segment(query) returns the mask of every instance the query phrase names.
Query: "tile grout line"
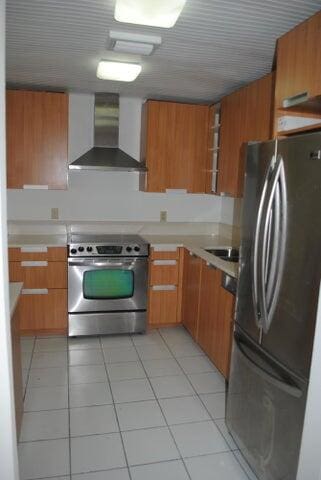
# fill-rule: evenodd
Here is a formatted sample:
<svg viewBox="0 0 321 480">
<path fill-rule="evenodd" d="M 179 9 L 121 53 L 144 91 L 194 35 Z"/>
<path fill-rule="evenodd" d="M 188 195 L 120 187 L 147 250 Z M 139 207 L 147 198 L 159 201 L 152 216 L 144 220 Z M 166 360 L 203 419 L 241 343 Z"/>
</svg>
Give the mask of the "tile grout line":
<svg viewBox="0 0 321 480">
<path fill-rule="evenodd" d="M 196 391 L 197 396 L 209 415 L 211 419 L 214 423 L 220 432 L 225 442 L 229 448 L 229 451 L 233 456 L 242 469 L 245 474 L 248 478 L 250 480 L 250 478 L 242 465 L 239 461 L 237 457 L 234 453 L 235 452 L 240 450 L 238 449 L 232 449 L 225 438 L 220 428 L 217 424 L 215 420 L 219 420 L 218 419 L 214 419 L 200 396 L 200 395 L 202 395 L 197 392 Z M 159 333 L 172 354 L 173 354 L 171 348 L 168 344 L 161 331 Z M 175 359 L 181 367 L 184 374 L 187 378 L 189 380 L 187 373 L 184 370 L 175 356 L 174 357 Z M 225 392 L 224 390 L 225 396 L 227 391 L 226 385 L 226 381 L 225 383 Z M 205 357 L 210 361 L 211 361 L 208 357 L 204 351 Z M 224 393 L 222 392 L 214 392 L 217 393 Z M 225 417 L 223 417 L 223 418 L 225 422 Z M 185 462 L 183 458 L 183 460 L 185 466 Z M 217 367 L 213 364 L 215 368 Z M 183 358 L 187 358 L 185 357 L 180 357 Z"/>
<path fill-rule="evenodd" d="M 138 356 L 138 360 L 136 360 L 125 362 L 106 363 L 104 353 L 104 349 L 102 345 L 102 338 L 99 336 L 100 347 L 99 351 L 101 351 L 104 360 L 104 364 L 80 365 L 69 365 L 69 347 L 68 349 L 69 340 L 67 336 L 67 359 L 68 357 L 67 368 L 68 381 L 67 383 L 69 430 L 69 450 L 71 440 L 70 413 L 69 386 L 70 388 L 69 373 L 69 366 L 104 366 L 107 377 L 107 383 L 108 383 L 112 397 L 114 410 L 118 426 L 126 461 L 127 469 L 131 478 L 131 473 L 123 440 L 117 413 L 116 406 L 125 403 L 134 403 L 148 401 L 153 401 L 152 399 L 144 400 L 139 400 L 132 402 L 125 402 L 115 403 L 108 372 L 108 365 L 131 363 L 136 363 L 140 364 L 144 372 L 153 392 L 156 401 L 164 418 L 165 423 L 172 437 L 185 469 L 189 478 L 191 478 L 188 472 L 184 459 L 182 456 L 171 431 L 170 426 L 167 421 L 162 408 L 151 383 L 150 379 L 162 377 L 163 375 L 159 375 L 155 377 L 150 377 L 147 373 L 142 359 L 141 359 L 137 349 L 137 345 L 133 341 L 132 336 L 129 336 L 132 344 Z M 233 453 L 233 457 L 237 462 L 248 478 L 249 478 L 246 471 L 234 453 L 238 451 L 238 449 L 232 450 L 225 438 L 219 426 L 217 425 L 215 420 L 220 420 L 213 418 L 200 396 L 201 394 L 197 393 L 192 385 L 191 385 L 195 394 L 183 396 L 167 397 L 163 399 L 169 398 L 194 397 L 198 397 L 203 407 L 204 407 L 210 418 L 218 428 L 226 443 L 229 450 L 223 453 Z M 179 375 L 186 377 L 187 381 L 191 384 L 188 375 L 180 365 L 179 361 L 173 353 L 170 346 L 162 335 L 161 331 L 157 330 L 159 334 L 172 356 L 171 358 L 174 359 L 182 371 Z M 175 458 L 170 460 L 164 460 L 156 462 L 150 462 L 146 464 L 137 464 L 137 466 L 158 463 L 174 462 Z M 31 369 L 31 364 L 36 343 L 36 337 L 34 338 L 32 356 L 30 363 L 30 366 L 28 370 L 28 380 L 29 378 L 29 373 Z M 185 458 L 192 458 L 212 455 L 216 455 L 215 454 L 199 454 Z M 151 429 L 157 427 L 145 427 L 141 429 L 124 430 L 122 432 Z M 188 424 L 205 422 L 210 420 L 201 420 L 203 421 L 188 422 L 184 422 L 184 424 L 188 423 Z M 70 476 L 72 475 L 71 468 L 71 450 L 69 459 L 70 469 Z M 116 470 L 123 467 L 112 468 L 114 469 L 100 470 L 101 471 L 107 471 Z M 115 382 L 121 382 L 136 379 L 130 378 L 130 379 L 118 380 Z M 79 349 L 73 351 L 89 351 L 94 349 Z M 194 357 L 193 356 L 187 355 L 183 357 L 178 358 Z M 32 388 L 41 388 L 41 386 L 29 387 Z M 94 384 L 104 383 L 106 382 L 94 382 Z M 46 368 L 61 368 L 59 367 L 43 367 Z M 26 394 L 28 382 L 27 381 L 25 392 Z M 94 435 L 105 435 L 102 433 L 100 434 L 91 434 Z M 65 410 L 63 409 L 50 409 L 53 410 Z M 38 411 L 48 411 L 46 410 L 35 410 Z M 42 440 L 34 440 L 34 442 L 40 441 Z M 62 353 L 64 350 L 58 350 Z M 84 437 L 89 435 L 80 435 Z M 49 439 L 43 439 L 44 442 Z M 222 392 L 213 392 L 216 393 L 224 393 Z M 173 424 L 177 426 L 181 424 Z M 216 452 L 220 454 L 224 452 Z M 172 375 L 165 375 L 166 376 L 174 376 Z M 221 420 L 225 418 L 226 417 L 222 417 Z M 98 350 L 96 347 L 94 350 Z M 41 353 L 47 353 L 46 351 Z M 88 383 L 87 381 L 82 383 Z M 27 443 L 26 441 L 21 443 Z M 57 476 L 49 478 L 55 478 Z"/>
<path fill-rule="evenodd" d="M 109 387 L 112 399 L 114 412 L 118 427 L 119 431 L 119 435 L 120 437 L 125 459 L 127 470 L 130 480 L 132 480 L 131 472 L 130 471 L 128 459 L 127 454 L 124 443 L 120 427 L 120 425 L 116 408 L 116 405 L 114 400 L 114 396 L 111 385 L 111 382 L 108 374 L 107 365 L 105 362 L 105 358 L 102 345 L 101 337 L 100 335 L 99 340 L 99 341 L 104 361 L 104 366 Z"/>
<path fill-rule="evenodd" d="M 31 356 L 29 364 L 26 382 L 24 389 L 23 402 L 25 399 L 25 398 L 29 381 L 30 372 L 31 368 L 32 361 L 35 348 L 36 341 L 36 337 L 34 337 L 33 342 L 32 350 L 31 351 Z M 24 409 L 23 412 L 24 414 Z"/>
<path fill-rule="evenodd" d="M 189 380 L 188 375 L 182 367 L 173 352 L 170 346 L 162 334 L 161 329 L 159 332 L 166 345 L 171 353 L 174 357 L 177 362 L 182 369 L 184 375 L 192 386 L 192 387 L 195 391 L 196 395 L 208 414 L 210 418 L 210 419 L 215 425 L 218 429 L 224 440 L 228 448 L 228 452 L 233 454 L 233 452 L 220 429 L 219 428 L 215 421 L 203 402 L 200 396 L 202 394 L 199 394 L 191 383 L 190 378 Z M 184 457 L 182 457 L 183 462 L 186 469 L 188 471 L 187 466 L 185 462 Z M 210 360 L 206 354 L 205 353 L 206 359 Z M 225 389 L 224 393 L 227 394 L 226 393 L 226 387 L 225 385 Z M 217 392 L 218 393 L 223 393 L 223 392 Z M 214 366 L 216 369 L 215 365 Z M 198 455 L 201 456 L 203 455 Z"/>
<path fill-rule="evenodd" d="M 192 480 L 190 475 L 187 469 L 180 450 L 177 444 L 173 434 L 168 423 L 158 398 L 155 392 L 151 381 L 147 374 L 145 367 L 136 347 L 135 343 L 133 342 L 134 347 L 138 356 L 140 360 L 140 362 L 145 373 L 148 381 L 155 397 L 157 403 L 163 416 L 166 425 L 175 446 L 179 455 L 180 459 L 181 460 L 187 475 L 190 480 Z M 159 330 L 157 328 L 157 332 L 160 334 Z M 165 344 L 167 346 L 166 341 Z"/>
<path fill-rule="evenodd" d="M 69 440 L 68 445 L 69 443 L 69 476 L 70 480 L 72 479 L 72 464 L 71 439 L 71 425 L 70 404 L 70 385 L 69 364 L 69 336 L 67 336 L 67 396 L 68 416 L 68 424 L 69 436 Z"/>
</svg>

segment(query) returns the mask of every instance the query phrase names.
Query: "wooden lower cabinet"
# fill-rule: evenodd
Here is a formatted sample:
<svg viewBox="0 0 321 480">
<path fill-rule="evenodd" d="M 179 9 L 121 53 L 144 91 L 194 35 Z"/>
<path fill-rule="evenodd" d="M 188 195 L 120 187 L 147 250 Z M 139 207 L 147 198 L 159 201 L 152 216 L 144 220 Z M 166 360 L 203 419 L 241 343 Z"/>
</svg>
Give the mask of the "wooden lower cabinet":
<svg viewBox="0 0 321 480">
<path fill-rule="evenodd" d="M 234 311 L 235 298 L 231 293 L 220 287 L 218 290 L 218 307 L 216 313 L 215 331 L 212 340 L 212 347 L 210 357 L 226 379 L 229 376 L 230 362 L 233 333 L 233 327 L 234 321 L 233 317 Z M 221 280 L 222 272 L 220 272 L 220 282 Z"/>
<path fill-rule="evenodd" d="M 20 330 L 22 334 L 38 332 L 40 333 L 51 332 L 65 332 L 67 325 L 67 289 L 51 289 L 46 292 L 48 293 L 30 294 L 26 294 L 22 293 L 19 306 Z"/>
<path fill-rule="evenodd" d="M 36 334 L 47 333 L 45 334 L 65 333 L 67 329 L 67 249 L 64 247 L 40 247 L 33 247 L 9 248 L 9 277 L 11 282 L 23 282 L 23 289 L 18 310 L 19 314 L 20 330 L 22 334 Z"/>
<path fill-rule="evenodd" d="M 19 302 L 11 319 L 11 330 L 12 352 L 13 375 L 14 389 L 15 411 L 16 428 L 17 434 L 17 439 L 19 439 L 20 434 L 23 411 L 23 387 L 22 372 L 21 353 L 20 338 L 19 315 Z"/>
<path fill-rule="evenodd" d="M 199 320 L 197 340 L 202 349 L 206 352 L 209 357 L 214 360 L 212 357 L 214 339 L 217 334 L 217 321 L 219 304 L 218 300 L 219 294 L 221 271 L 208 264 L 203 260 L 202 260 L 201 267 L 200 301 L 199 316 Z"/>
<path fill-rule="evenodd" d="M 182 323 L 192 336 L 193 338 L 197 337 L 200 300 L 200 284 L 201 266 L 202 260 L 198 257 L 192 254 L 186 249 L 184 249 L 183 283 L 182 292 Z"/>
<path fill-rule="evenodd" d="M 151 247 L 151 253 L 149 263 L 148 290 L 148 306 L 147 311 L 148 319 L 148 323 L 151 327 L 155 327 L 163 325 L 174 325 L 181 322 L 181 305 L 183 261 L 182 248 L 159 250 Z"/>
<path fill-rule="evenodd" d="M 218 269 L 206 263 L 205 261 L 195 256 L 191 256 L 185 248 L 184 253 L 184 272 L 182 298 L 182 323 L 191 334 L 196 341 L 224 376 L 228 379 L 230 359 L 233 326 L 234 296 L 228 292 L 221 286 L 223 273 Z"/>
<path fill-rule="evenodd" d="M 149 325 L 168 325 L 177 323 L 177 305 L 178 301 L 177 286 L 173 286 L 173 290 L 156 290 L 151 287 L 149 289 L 148 313 Z"/>
<path fill-rule="evenodd" d="M 67 262 L 47 262 L 47 265 L 42 265 L 42 263 L 36 262 L 9 262 L 9 271 L 10 281 L 15 282 L 23 282 L 24 288 L 49 288 L 47 289 L 67 288 Z"/>
</svg>

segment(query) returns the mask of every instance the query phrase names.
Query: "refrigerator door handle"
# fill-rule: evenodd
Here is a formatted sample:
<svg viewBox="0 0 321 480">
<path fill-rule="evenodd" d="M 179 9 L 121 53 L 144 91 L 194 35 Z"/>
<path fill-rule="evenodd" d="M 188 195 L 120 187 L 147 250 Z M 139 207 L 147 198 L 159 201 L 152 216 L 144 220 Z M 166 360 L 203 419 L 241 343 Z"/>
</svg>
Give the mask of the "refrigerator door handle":
<svg viewBox="0 0 321 480">
<path fill-rule="evenodd" d="M 275 367 L 273 368 L 270 363 L 268 363 L 259 355 L 261 365 L 258 364 L 252 356 L 257 355 L 255 351 L 251 349 L 251 348 L 247 342 L 243 342 L 239 335 L 237 333 L 234 335 L 235 345 L 239 353 L 249 368 L 261 377 L 271 384 L 275 386 L 286 393 L 294 397 L 299 398 L 301 397 L 303 393 L 299 386 L 295 382 L 289 378 L 285 378 L 279 373 Z"/>
<path fill-rule="evenodd" d="M 260 265 L 258 274 L 259 282 L 259 296 L 261 308 L 262 324 L 264 333 L 267 333 L 271 325 L 279 294 L 284 264 L 286 240 L 287 212 L 286 187 L 284 167 L 284 163 L 282 157 L 278 155 L 272 179 L 269 185 L 270 187 L 267 196 L 266 210 L 263 215 L 265 219 L 262 234 L 262 254 L 260 260 Z"/>
<path fill-rule="evenodd" d="M 262 329 L 262 320 L 261 303 L 259 297 L 259 286 L 258 282 L 259 274 L 259 260 L 261 252 L 260 235 L 262 224 L 264 208 L 269 180 L 271 173 L 275 160 L 275 156 L 273 156 L 270 163 L 265 175 L 263 185 L 257 216 L 257 220 L 255 230 L 253 246 L 252 267 L 252 286 L 253 298 L 255 309 L 255 318 L 258 328 Z"/>
</svg>

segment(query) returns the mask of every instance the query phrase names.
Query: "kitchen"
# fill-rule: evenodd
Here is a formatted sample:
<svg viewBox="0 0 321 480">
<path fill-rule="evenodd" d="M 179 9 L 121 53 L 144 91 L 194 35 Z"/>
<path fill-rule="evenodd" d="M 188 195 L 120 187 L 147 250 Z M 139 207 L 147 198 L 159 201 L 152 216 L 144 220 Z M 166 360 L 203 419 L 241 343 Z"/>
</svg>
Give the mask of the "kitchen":
<svg viewBox="0 0 321 480">
<path fill-rule="evenodd" d="M 269 2 L 261 12 L 259 2 L 252 1 L 251 21 L 241 1 L 229 7 L 222 2 L 179 1 L 170 25 L 155 25 L 157 8 L 166 9 L 166 2 L 115 2 L 72 2 L 68 4 L 7 1 L 7 85 L 6 100 L 7 228 L 2 220 L 3 250 L 8 242 L 9 278 L 11 283 L 12 339 L 17 434 L 9 424 L 13 448 L 6 454 L 14 459 L 4 464 L 3 478 L 17 478 L 16 434 L 19 438 L 20 479 L 80 480 L 165 478 L 186 479 L 212 478 L 247 479 L 316 479 L 320 468 L 317 448 L 318 363 L 319 314 L 318 306 L 320 226 L 316 209 L 320 199 L 319 136 L 320 61 L 316 47 L 320 39 L 320 3 L 299 1 L 297 10 L 288 15 L 286 0 L 271 14 Z M 137 78 L 121 82 L 121 61 L 136 69 Z M 280 322 L 290 340 L 280 347 Z M 10 336 L 2 335 L 10 365 Z M 297 152 L 312 162 L 308 170 Z M 316 213 L 314 222 L 305 221 L 311 212 Z M 296 297 L 286 294 L 287 284 Z M 8 409 L 13 408 L 9 390 Z M 301 326 L 310 317 L 308 329 Z"/>
</svg>

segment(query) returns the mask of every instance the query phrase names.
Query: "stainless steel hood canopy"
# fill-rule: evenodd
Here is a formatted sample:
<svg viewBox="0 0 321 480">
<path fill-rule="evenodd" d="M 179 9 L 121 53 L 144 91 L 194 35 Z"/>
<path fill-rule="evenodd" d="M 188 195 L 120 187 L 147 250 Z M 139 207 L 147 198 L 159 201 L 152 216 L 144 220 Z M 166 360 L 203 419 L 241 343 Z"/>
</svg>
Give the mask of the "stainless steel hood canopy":
<svg viewBox="0 0 321 480">
<path fill-rule="evenodd" d="M 131 171 L 144 172 L 148 170 L 143 163 L 139 162 L 118 148 L 119 116 L 119 97 L 117 94 L 101 93 L 95 93 L 95 100 L 94 129 L 94 147 L 80 157 L 69 165 L 69 170 L 92 170 L 115 171 Z"/>
</svg>

